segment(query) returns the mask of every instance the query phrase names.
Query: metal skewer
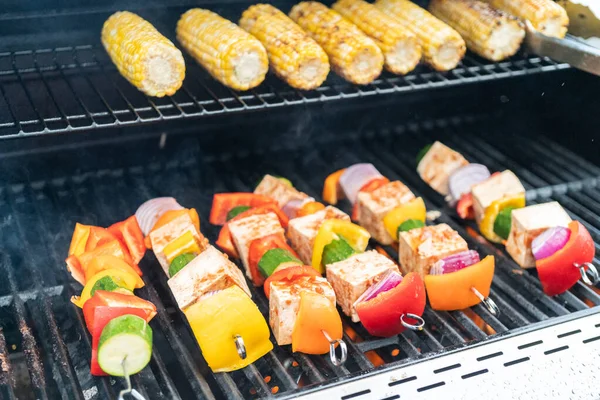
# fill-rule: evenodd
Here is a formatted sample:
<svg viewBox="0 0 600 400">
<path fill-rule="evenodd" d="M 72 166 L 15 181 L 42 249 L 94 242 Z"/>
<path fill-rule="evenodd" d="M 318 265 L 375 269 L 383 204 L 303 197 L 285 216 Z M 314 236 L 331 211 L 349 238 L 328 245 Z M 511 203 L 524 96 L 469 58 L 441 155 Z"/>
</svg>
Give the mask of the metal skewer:
<svg viewBox="0 0 600 400">
<path fill-rule="evenodd" d="M 131 383 L 130 377 L 126 369 L 125 363 L 127 356 L 125 356 L 121 363 L 123 371 L 123 376 L 126 382 L 126 388 L 120 391 L 118 396 L 118 400 L 125 400 L 124 396 L 128 394 L 134 398 L 138 400 L 146 400 L 137 390 L 133 389 Z"/>
<path fill-rule="evenodd" d="M 492 315 L 497 316 L 501 313 L 498 307 L 494 301 L 489 297 L 484 297 L 475 287 L 471 287 L 472 292 L 476 295 L 485 306 L 490 312 Z"/>
<path fill-rule="evenodd" d="M 418 331 L 422 330 L 425 324 L 425 322 L 423 318 L 415 314 L 409 313 L 405 313 L 407 314 L 402 314 L 400 317 L 400 321 L 402 325 L 406 328 L 411 330 Z M 413 319 L 417 321 L 417 324 L 411 324 L 404 320 L 405 316 L 409 318 Z"/>
<path fill-rule="evenodd" d="M 247 353 L 246 349 L 245 344 L 242 337 L 239 335 L 234 335 L 234 340 L 238 354 L 242 360 L 247 358 Z"/>
<path fill-rule="evenodd" d="M 591 286 L 594 286 L 600 282 L 600 276 L 595 266 L 591 263 L 585 263 L 581 265 L 577 264 L 574 264 L 575 267 L 579 269 L 582 279 L 585 283 Z M 585 269 L 586 265 L 588 268 L 588 270 Z M 590 278 L 591 275 L 591 280 Z"/>
<path fill-rule="evenodd" d="M 329 353 L 331 362 L 336 366 L 340 366 L 344 364 L 347 359 L 347 346 L 342 339 L 332 339 L 326 331 L 322 330 L 321 331 L 330 344 L 330 349 Z M 340 351 L 341 353 L 339 359 L 337 356 L 336 349 L 336 345 L 339 345 Z"/>
</svg>

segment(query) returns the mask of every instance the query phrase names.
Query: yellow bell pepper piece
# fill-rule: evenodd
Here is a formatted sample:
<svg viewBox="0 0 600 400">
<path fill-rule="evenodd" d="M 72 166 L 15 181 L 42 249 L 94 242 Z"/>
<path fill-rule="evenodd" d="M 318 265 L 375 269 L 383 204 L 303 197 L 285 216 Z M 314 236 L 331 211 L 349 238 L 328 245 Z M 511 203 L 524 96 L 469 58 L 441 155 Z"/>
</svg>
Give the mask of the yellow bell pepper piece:
<svg viewBox="0 0 600 400">
<path fill-rule="evenodd" d="M 178 238 L 174 240 L 164 247 L 163 251 L 169 263 L 169 264 L 178 256 L 182 254 L 188 253 L 199 254 L 201 250 L 193 235 L 189 230 L 182 235 Z"/>
<path fill-rule="evenodd" d="M 234 285 L 211 296 L 200 300 L 184 310 L 186 316 L 205 359 L 213 372 L 227 372 L 240 369 L 252 363 L 273 349 L 273 345 L 269 339 L 270 333 L 267 323 L 255 304 L 242 289 Z M 244 360 L 239 356 L 234 339 L 237 334 L 242 338 L 246 349 L 247 356 Z"/>
<path fill-rule="evenodd" d="M 418 197 L 402 205 L 395 208 L 386 214 L 383 220 L 384 225 L 387 231 L 395 241 L 398 241 L 398 227 L 404 222 L 410 219 L 418 220 L 425 223 L 426 217 L 426 209 L 425 204 L 422 198 Z"/>
<path fill-rule="evenodd" d="M 68 255 L 70 256 L 72 255 L 79 256 L 85 252 L 85 247 L 91 231 L 91 226 L 78 223 L 76 223 L 69 249 Z"/>
<path fill-rule="evenodd" d="M 320 227 L 313 244 L 312 267 L 322 274 L 326 271 L 322 263 L 322 257 L 325 246 L 342 236 L 355 251 L 360 252 L 364 252 L 369 242 L 370 236 L 367 230 L 349 221 L 338 219 L 331 219 L 323 222 Z"/>
<path fill-rule="evenodd" d="M 525 207 L 526 203 L 525 195 L 523 194 L 502 198 L 491 203 L 489 207 L 485 210 L 484 215 L 479 225 L 480 231 L 484 237 L 493 242 L 498 243 L 502 243 L 503 239 L 494 232 L 494 223 L 498 215 L 503 209 L 508 207 L 519 208 Z"/>
<path fill-rule="evenodd" d="M 132 272 L 116 269 L 107 269 L 97 273 L 87 281 L 82 291 L 80 296 L 72 296 L 71 302 L 81 308 L 91 297 L 91 291 L 97 281 L 104 277 L 109 276 L 118 281 L 127 289 L 132 291 L 135 289 L 143 287 L 144 283 L 140 276 Z"/>
</svg>

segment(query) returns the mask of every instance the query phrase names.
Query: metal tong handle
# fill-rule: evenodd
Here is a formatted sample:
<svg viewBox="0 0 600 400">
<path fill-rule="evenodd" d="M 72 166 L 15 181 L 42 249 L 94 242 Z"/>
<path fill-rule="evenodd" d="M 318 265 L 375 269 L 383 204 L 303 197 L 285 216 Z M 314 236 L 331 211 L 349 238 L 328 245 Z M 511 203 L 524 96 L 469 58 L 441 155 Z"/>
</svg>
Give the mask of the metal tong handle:
<svg viewBox="0 0 600 400">
<path fill-rule="evenodd" d="M 600 50 L 592 46 L 574 39 L 568 36 L 564 39 L 559 39 L 547 36 L 535 30 L 531 23 L 527 20 L 525 21 L 527 32 L 525 40 L 528 49 L 532 52 L 540 56 L 546 56 L 560 62 L 565 62 L 578 69 L 600 76 Z"/>
</svg>

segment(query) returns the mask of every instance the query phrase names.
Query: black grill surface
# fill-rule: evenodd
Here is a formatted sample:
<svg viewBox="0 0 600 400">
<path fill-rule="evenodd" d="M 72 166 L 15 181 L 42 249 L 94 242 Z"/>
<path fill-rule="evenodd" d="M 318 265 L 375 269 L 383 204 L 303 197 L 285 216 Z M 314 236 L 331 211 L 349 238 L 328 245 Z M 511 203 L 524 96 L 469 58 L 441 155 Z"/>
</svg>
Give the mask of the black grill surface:
<svg viewBox="0 0 600 400">
<path fill-rule="evenodd" d="M 319 198 L 326 174 L 356 162 L 372 162 L 389 179 L 400 179 L 425 200 L 428 208 L 442 210 L 441 220 L 454 228 L 482 255 L 493 254 L 498 258 L 491 295 L 502 311 L 496 318 L 480 305 L 464 311 L 436 312 L 427 308 L 424 315 L 427 325 L 421 333 L 408 332 L 396 337 L 384 339 L 371 338 L 361 326 L 343 318 L 350 358 L 342 368 L 333 367 L 326 356 L 309 356 L 291 353 L 290 346 L 275 346 L 273 351 L 242 371 L 212 375 L 166 284 L 166 277 L 151 252 L 141 262 L 146 287 L 136 293 L 156 304 L 159 315 L 150 323 L 154 331 L 154 350 L 151 365 L 133 378 L 133 385 L 147 398 L 178 399 L 284 397 L 380 368 L 390 368 L 422 360 L 453 348 L 470 345 L 534 324 L 544 325 L 550 319 L 600 305 L 599 290 L 579 283 L 566 294 L 551 298 L 544 295 L 534 272 L 522 271 L 501 248 L 488 243 L 477 234 L 473 225 L 464 225 L 444 205 L 443 199 L 420 180 L 415 170 L 414 156 L 421 147 L 437 138 L 461 152 L 471 161 L 484 163 L 494 170 L 512 169 L 524 183 L 530 203 L 557 200 L 588 228 L 596 243 L 600 243 L 600 169 L 542 135 L 535 139 L 475 121 L 467 123 L 439 121 L 347 136 L 293 150 L 282 147 L 256 152 L 205 156 L 200 152 L 188 151 L 184 157 L 123 169 L 108 169 L 46 181 L 27 182 L 0 187 L 0 335 L 0 397 L 7 399 L 97 399 L 114 398 L 123 385 L 122 379 L 91 377 L 89 373 L 90 340 L 80 311 L 68 299 L 81 289 L 70 277 L 63 263 L 75 222 L 105 226 L 130 216 L 143 201 L 156 196 L 175 196 L 184 206 L 197 208 L 202 218 L 201 229 L 213 243 L 219 231 L 207 223 L 213 192 L 250 191 L 265 172 L 289 177 L 299 189 Z M 253 298 L 268 318 L 268 302 L 264 295 L 254 289 Z M 393 248 L 384 248 L 394 259 L 398 256 Z M 341 204 L 347 212 L 349 204 Z"/>
</svg>

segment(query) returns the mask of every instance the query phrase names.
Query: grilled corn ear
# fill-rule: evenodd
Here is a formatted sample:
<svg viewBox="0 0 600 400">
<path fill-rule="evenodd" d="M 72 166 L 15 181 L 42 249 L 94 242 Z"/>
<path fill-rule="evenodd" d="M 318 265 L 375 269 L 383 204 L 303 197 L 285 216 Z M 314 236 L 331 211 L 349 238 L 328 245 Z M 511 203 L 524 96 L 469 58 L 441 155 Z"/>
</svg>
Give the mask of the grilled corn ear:
<svg viewBox="0 0 600 400">
<path fill-rule="evenodd" d="M 356 84 L 368 84 L 378 77 L 383 69 L 384 59 L 383 55 L 376 43 L 362 32 L 355 25 L 343 18 L 340 14 L 317 2 L 308 1 L 300 3 L 293 7 L 289 16 L 314 39 L 322 46 L 328 56 L 333 70 L 345 79 Z"/>
<path fill-rule="evenodd" d="M 210 11 L 202 9 L 191 9 L 182 15 L 177 24 L 177 39 L 188 52 L 216 79 L 223 84 L 235 90 L 247 90 L 255 87 L 262 83 L 268 71 L 268 60 L 267 53 L 260 41 L 235 24 Z"/>
<path fill-rule="evenodd" d="M 115 13 L 106 20 L 102 28 L 101 39 L 104 47 L 120 73 L 133 85 L 147 95 L 161 97 L 174 94 L 181 87 L 185 74 L 185 63 L 181 52 L 165 37 L 148 22 L 134 13 L 124 11 Z"/>
<path fill-rule="evenodd" d="M 267 51 L 270 63 L 271 70 L 279 77 L 295 88 L 306 90 L 314 89 L 320 86 L 326 78 L 330 70 L 328 58 L 324 50 L 293 21 L 285 14 L 273 6 L 266 4 L 258 4 L 250 7 L 243 13 L 239 23 L 241 27 L 256 37 L 263 44 Z"/>
<path fill-rule="evenodd" d="M 552 0 L 483 0 L 493 7 L 499 9 L 524 20 L 529 20 L 535 29 L 548 36 L 560 38 L 564 38 L 567 32 L 569 20 L 566 10 Z"/>
<path fill-rule="evenodd" d="M 361 0 L 339 0 L 331 7 L 336 11 L 353 23 L 377 43 L 383 54 L 385 59 L 385 66 L 388 71 L 397 74 L 405 74 L 413 70 L 421 59 L 421 48 L 415 35 L 395 20 L 371 4 Z"/>
<path fill-rule="evenodd" d="M 377 0 L 374 5 L 384 13 L 392 17 L 400 24 L 416 36 L 422 48 L 422 53 L 423 61 L 436 70 L 441 71 L 446 71 L 455 68 L 462 59 L 466 51 L 466 45 L 460 34 L 448 25 L 435 17 L 427 11 L 408 0 Z"/>
<path fill-rule="evenodd" d="M 495 9 L 488 4 L 477 0 L 431 0 L 429 10 L 436 16 L 457 30 L 466 42 L 468 48 L 483 57 L 492 61 L 499 61 L 516 54 L 525 36 L 524 26 L 517 18 Z"/>
</svg>

